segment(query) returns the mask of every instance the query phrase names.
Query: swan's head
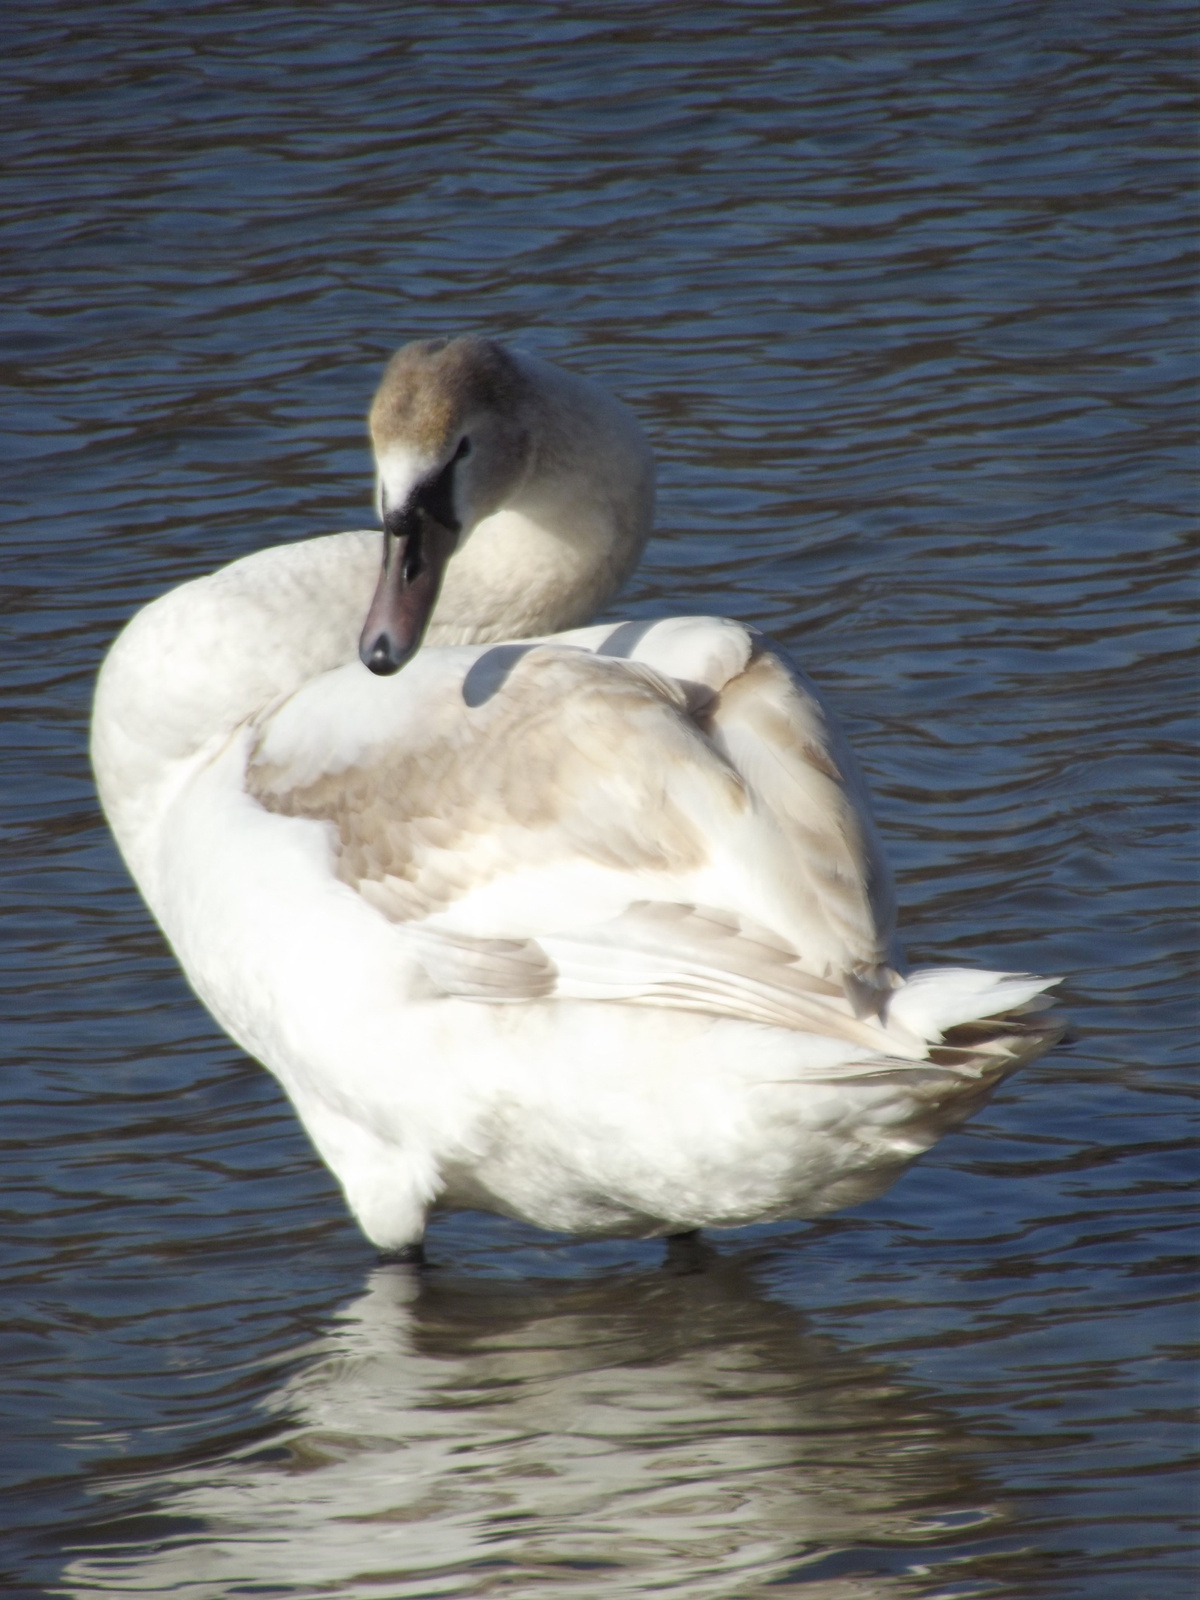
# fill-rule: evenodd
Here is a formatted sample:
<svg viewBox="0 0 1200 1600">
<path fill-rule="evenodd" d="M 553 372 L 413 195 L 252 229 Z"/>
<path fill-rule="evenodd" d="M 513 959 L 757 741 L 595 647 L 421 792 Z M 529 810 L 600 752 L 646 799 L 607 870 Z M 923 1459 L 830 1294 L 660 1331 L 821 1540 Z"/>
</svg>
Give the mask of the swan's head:
<svg viewBox="0 0 1200 1600">
<path fill-rule="evenodd" d="M 377 469 L 377 501 L 384 532 L 383 570 L 360 639 L 360 658 L 375 674 L 388 675 L 402 667 L 418 649 L 438 598 L 447 563 L 478 523 L 504 505 L 526 473 L 531 447 L 527 414 L 527 382 L 514 358 L 498 343 L 477 337 L 412 342 L 390 360 L 370 410 L 369 423 Z"/>
</svg>

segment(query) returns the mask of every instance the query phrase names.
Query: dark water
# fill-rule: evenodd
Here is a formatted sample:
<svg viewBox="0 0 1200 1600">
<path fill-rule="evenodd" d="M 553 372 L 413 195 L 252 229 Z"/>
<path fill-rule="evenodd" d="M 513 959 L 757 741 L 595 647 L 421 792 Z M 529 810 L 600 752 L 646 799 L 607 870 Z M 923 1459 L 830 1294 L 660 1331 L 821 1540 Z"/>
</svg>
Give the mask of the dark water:
<svg viewBox="0 0 1200 1600">
<path fill-rule="evenodd" d="M 3 1315 L 0 1355 L 0 1589 L 11 1595 L 527 1596 L 1116 1597 L 1193 1595 L 1192 1264 L 1189 1133 L 1195 1042 L 1184 787 L 1193 350 L 1189 12 L 1166 3 L 560 3 L 47 3 L 4 13 L 0 331 L 5 439 Z M 797 652 L 841 707 L 878 795 L 913 956 L 1061 972 L 1074 1034 L 880 1200 L 832 1221 L 728 1235 L 703 1276 L 665 1274 L 656 1244 L 578 1245 L 473 1215 L 438 1223 L 427 1276 L 377 1266 L 270 1079 L 224 1040 L 188 994 L 101 827 L 84 757 L 91 680 L 107 640 L 143 598 L 259 545 L 369 521 L 369 468 L 362 418 L 381 360 L 402 338 L 479 327 L 600 377 L 638 408 L 659 450 L 662 533 L 620 611 L 717 610 L 764 624 Z"/>
</svg>

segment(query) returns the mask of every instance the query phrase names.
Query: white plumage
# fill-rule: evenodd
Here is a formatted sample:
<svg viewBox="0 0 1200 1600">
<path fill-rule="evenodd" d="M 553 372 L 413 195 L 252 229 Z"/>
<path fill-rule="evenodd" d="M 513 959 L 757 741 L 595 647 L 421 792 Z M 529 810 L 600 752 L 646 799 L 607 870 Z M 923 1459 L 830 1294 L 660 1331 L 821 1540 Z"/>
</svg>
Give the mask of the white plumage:
<svg viewBox="0 0 1200 1600">
<path fill-rule="evenodd" d="M 571 1232 L 650 1234 L 822 1213 L 872 1196 L 1056 1033 L 1034 1007 L 1048 980 L 952 968 L 903 975 L 890 880 L 855 764 L 815 690 L 767 640 L 737 623 L 703 617 L 579 627 L 623 582 L 649 533 L 653 502 L 650 452 L 629 412 L 593 385 L 484 340 L 409 345 L 391 362 L 372 410 L 386 563 L 373 600 L 380 536 L 354 532 L 263 551 L 163 596 L 136 616 L 111 649 L 97 688 L 92 751 L 103 804 L 128 865 L 199 995 L 234 1038 L 278 1076 L 368 1236 L 391 1250 L 419 1241 L 431 1208 L 479 1206 Z"/>
</svg>

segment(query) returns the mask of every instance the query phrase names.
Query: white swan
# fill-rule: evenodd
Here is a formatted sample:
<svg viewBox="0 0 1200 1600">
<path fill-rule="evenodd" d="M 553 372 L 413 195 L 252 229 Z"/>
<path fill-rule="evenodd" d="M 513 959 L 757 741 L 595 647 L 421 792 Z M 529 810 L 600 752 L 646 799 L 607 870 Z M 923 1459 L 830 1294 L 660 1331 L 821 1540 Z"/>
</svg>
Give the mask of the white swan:
<svg viewBox="0 0 1200 1600">
<path fill-rule="evenodd" d="M 651 454 L 631 414 L 594 385 L 484 339 L 409 344 L 391 361 L 371 410 L 385 559 L 373 601 L 378 534 L 352 532 L 262 551 L 165 595 L 136 615 L 112 647 L 98 681 L 91 748 L 103 805 L 128 865 L 199 995 L 230 1034 L 279 1078 L 368 1237 L 388 1251 L 418 1244 L 431 1209 L 479 1206 L 568 1232 L 648 1235 L 822 1213 L 872 1197 L 1057 1031 L 1033 1008 L 1048 980 L 951 968 L 902 974 L 890 882 L 855 765 L 814 688 L 751 628 L 711 617 L 600 625 L 538 638 L 589 618 L 631 571 L 651 526 Z"/>
</svg>

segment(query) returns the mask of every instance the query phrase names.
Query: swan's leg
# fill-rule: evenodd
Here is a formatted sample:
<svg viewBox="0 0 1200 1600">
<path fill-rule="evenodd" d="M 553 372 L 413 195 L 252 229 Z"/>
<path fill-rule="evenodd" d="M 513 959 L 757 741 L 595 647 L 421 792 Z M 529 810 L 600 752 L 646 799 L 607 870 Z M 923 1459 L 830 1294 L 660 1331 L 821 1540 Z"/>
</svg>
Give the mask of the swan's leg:
<svg viewBox="0 0 1200 1600">
<path fill-rule="evenodd" d="M 362 1123 L 352 1120 L 316 1095 L 301 1092 L 287 1084 L 289 1095 L 321 1157 L 339 1181 L 353 1214 L 370 1241 L 390 1259 L 405 1259 L 405 1252 L 420 1251 L 431 1196 L 436 1192 L 435 1170 L 427 1152 L 408 1150 L 383 1138 Z"/>
<path fill-rule="evenodd" d="M 699 1228 L 666 1235 L 666 1250 L 663 1263 L 665 1269 L 679 1275 L 703 1272 L 712 1253 L 711 1249 L 703 1240 Z"/>
<path fill-rule="evenodd" d="M 419 1241 L 393 1249 L 382 1249 L 377 1253 L 380 1265 L 402 1264 L 423 1267 L 428 1264 L 423 1242 Z"/>
</svg>

